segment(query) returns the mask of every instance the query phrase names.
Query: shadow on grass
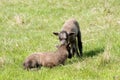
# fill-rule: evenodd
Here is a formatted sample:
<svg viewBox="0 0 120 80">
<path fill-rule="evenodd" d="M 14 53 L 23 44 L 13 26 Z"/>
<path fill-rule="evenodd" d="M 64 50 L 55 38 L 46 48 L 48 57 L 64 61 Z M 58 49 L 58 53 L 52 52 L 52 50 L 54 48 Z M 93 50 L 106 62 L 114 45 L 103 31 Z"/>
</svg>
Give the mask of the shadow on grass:
<svg viewBox="0 0 120 80">
<path fill-rule="evenodd" d="M 104 48 L 96 48 L 96 49 L 88 51 L 83 53 L 84 57 L 92 57 L 97 55 L 103 52 L 104 52 Z"/>
<path fill-rule="evenodd" d="M 95 48 L 97 49 L 86 51 L 87 52 L 83 52 L 83 57 L 81 57 L 81 58 L 76 56 L 76 55 L 70 59 L 68 59 L 68 63 L 66 64 L 71 64 L 76 63 L 80 61 L 84 61 L 86 58 L 96 56 L 99 54 L 104 52 L 104 48 Z"/>
</svg>

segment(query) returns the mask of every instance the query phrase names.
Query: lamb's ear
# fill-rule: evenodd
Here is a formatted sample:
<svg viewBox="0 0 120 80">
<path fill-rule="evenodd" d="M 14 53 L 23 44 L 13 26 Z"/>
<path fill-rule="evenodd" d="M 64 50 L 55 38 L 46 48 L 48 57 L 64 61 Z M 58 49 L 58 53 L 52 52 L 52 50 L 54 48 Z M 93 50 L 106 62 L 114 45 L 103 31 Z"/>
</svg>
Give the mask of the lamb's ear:
<svg viewBox="0 0 120 80">
<path fill-rule="evenodd" d="M 53 32 L 54 35 L 58 36 L 60 34 L 57 32 Z"/>
<path fill-rule="evenodd" d="M 75 32 L 71 32 L 70 34 L 69 32 L 69 36 L 71 36 L 75 34 Z"/>
</svg>

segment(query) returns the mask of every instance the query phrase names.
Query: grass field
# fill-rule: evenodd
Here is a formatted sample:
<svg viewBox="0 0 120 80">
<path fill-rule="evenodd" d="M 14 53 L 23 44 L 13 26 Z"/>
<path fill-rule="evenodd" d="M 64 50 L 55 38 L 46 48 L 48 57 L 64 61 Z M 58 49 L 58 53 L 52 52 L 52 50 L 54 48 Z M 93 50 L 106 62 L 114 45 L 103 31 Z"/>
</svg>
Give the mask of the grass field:
<svg viewBox="0 0 120 80">
<path fill-rule="evenodd" d="M 0 80 L 120 80 L 120 0 L 0 0 Z M 80 25 L 82 35 L 83 47 L 83 55 L 85 55 L 81 58 L 77 58 L 76 56 L 71 59 L 68 59 L 65 65 L 63 66 L 58 66 L 52 69 L 47 68 L 43 67 L 40 70 L 36 71 L 28 71 L 24 70 L 22 65 L 25 58 L 29 55 L 34 52 L 44 52 L 55 51 L 56 49 L 55 45 L 59 44 L 58 38 L 52 34 L 55 31 L 60 31 L 63 24 L 65 20 L 69 19 L 70 18 L 76 18 L 78 21 Z"/>
</svg>

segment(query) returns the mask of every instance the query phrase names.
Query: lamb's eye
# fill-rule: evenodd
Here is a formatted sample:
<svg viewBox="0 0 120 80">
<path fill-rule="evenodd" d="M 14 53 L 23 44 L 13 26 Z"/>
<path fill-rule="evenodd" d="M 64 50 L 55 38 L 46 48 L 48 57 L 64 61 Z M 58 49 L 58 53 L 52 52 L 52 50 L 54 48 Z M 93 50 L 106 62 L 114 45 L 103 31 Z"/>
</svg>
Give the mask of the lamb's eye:
<svg viewBox="0 0 120 80">
<path fill-rule="evenodd" d="M 63 39 L 59 37 L 60 42 L 62 39 L 63 41 Z"/>
</svg>

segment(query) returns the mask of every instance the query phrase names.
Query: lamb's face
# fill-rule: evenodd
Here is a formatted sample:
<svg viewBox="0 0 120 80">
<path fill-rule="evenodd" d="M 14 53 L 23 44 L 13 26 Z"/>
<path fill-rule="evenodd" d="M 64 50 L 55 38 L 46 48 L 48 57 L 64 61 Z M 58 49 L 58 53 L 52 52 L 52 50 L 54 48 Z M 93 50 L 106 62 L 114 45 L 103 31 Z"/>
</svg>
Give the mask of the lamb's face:
<svg viewBox="0 0 120 80">
<path fill-rule="evenodd" d="M 68 43 L 68 36 L 67 32 L 63 31 L 59 33 L 59 39 L 61 44 L 65 44 Z"/>
<path fill-rule="evenodd" d="M 29 63 L 25 62 L 23 63 L 24 69 L 28 69 L 29 67 Z"/>
<path fill-rule="evenodd" d="M 68 35 L 66 31 L 60 31 L 62 32 L 57 33 L 59 32 L 55 32 L 53 33 L 59 37 L 59 42 L 60 40 L 61 45 L 64 44 L 68 43 Z"/>
<path fill-rule="evenodd" d="M 35 67 L 35 65 L 32 60 L 27 60 L 23 63 L 24 69 L 30 69 Z"/>
<path fill-rule="evenodd" d="M 63 44 L 68 44 L 69 40 L 69 36 L 70 37 L 76 33 L 72 32 L 68 33 L 65 31 L 60 31 L 62 32 L 57 33 L 59 32 L 54 32 L 53 34 L 58 36 L 59 38 L 60 43 Z"/>
</svg>

